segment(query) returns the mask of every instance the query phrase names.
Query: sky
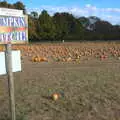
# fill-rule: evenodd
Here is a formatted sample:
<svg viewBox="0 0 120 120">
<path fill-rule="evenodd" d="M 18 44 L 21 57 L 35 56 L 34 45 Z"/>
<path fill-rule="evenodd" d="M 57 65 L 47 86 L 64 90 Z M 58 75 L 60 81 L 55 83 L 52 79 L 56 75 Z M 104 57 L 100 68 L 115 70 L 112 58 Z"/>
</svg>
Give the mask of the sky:
<svg viewBox="0 0 120 120">
<path fill-rule="evenodd" d="M 23 2 L 26 7 L 28 13 L 32 11 L 37 11 L 39 14 L 43 9 L 47 10 L 50 15 L 52 15 L 56 12 L 68 12 L 72 14 L 77 17 L 85 16 L 86 17 L 92 16 L 96 16 L 103 20 L 105 20 L 109 22 L 114 25 L 119 24 L 120 26 L 120 0 L 21 0 L 19 1 Z M 19 0 L 7 0 L 8 3 L 14 3 L 18 1 Z"/>
</svg>

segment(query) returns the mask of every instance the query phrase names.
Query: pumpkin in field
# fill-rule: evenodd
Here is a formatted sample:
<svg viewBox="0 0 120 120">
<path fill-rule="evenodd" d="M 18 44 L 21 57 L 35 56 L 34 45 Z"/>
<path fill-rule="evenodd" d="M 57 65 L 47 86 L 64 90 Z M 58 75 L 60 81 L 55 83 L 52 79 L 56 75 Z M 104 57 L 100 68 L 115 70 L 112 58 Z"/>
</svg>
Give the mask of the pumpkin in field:
<svg viewBox="0 0 120 120">
<path fill-rule="evenodd" d="M 55 101 L 59 99 L 59 94 L 58 93 L 54 93 L 53 95 L 52 93 L 52 99 Z"/>
<path fill-rule="evenodd" d="M 47 62 L 48 61 L 47 58 L 43 57 L 40 58 L 41 63 L 42 61 L 46 61 Z"/>
<path fill-rule="evenodd" d="M 32 59 L 32 62 L 47 62 L 48 61 L 47 58 L 38 56 L 34 56 Z"/>
<path fill-rule="evenodd" d="M 32 59 L 32 62 L 38 62 L 39 61 L 39 57 L 38 56 L 34 56 Z"/>
</svg>

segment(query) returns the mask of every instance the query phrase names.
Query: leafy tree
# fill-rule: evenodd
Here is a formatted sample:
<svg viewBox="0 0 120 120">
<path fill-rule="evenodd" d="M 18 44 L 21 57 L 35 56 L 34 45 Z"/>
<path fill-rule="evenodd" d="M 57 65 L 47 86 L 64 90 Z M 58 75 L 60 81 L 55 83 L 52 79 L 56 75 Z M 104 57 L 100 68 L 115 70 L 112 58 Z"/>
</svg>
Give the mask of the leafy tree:
<svg viewBox="0 0 120 120">
<path fill-rule="evenodd" d="M 72 26 L 71 22 L 73 21 L 69 20 L 71 19 L 69 18 L 73 16 L 67 13 L 55 13 L 53 17 L 54 22 L 56 27 L 56 34 L 57 32 L 56 37 L 57 35 L 56 39 L 60 39 L 61 40 L 65 38 L 72 30 Z"/>
<path fill-rule="evenodd" d="M 32 16 L 30 17 L 34 17 L 32 18 L 37 19 L 39 17 L 37 12 L 33 11 L 32 11 L 30 15 Z"/>
<path fill-rule="evenodd" d="M 28 18 L 28 30 L 29 32 L 28 33 L 30 41 L 35 41 L 39 40 L 39 37 L 37 31 L 37 25 L 38 21 L 33 18 L 29 15 Z"/>
<path fill-rule="evenodd" d="M 26 14 L 26 12 L 25 5 L 21 2 L 19 1 L 13 4 L 13 5 L 15 9 L 23 10 L 23 13 Z"/>
<path fill-rule="evenodd" d="M 65 39 L 72 40 L 84 40 L 82 39 L 89 40 L 119 40 L 120 38 L 120 25 L 113 25 L 108 22 L 109 21 L 104 21 L 99 18 L 95 16 L 85 17 L 84 16 L 79 18 L 74 17 L 73 15 L 66 12 L 60 13 L 56 13 L 52 16 L 50 16 L 46 10 L 43 10 L 39 16 L 36 11 L 32 11 L 28 17 L 28 21 L 29 39 L 33 41 L 48 40 L 61 40 Z M 15 9 L 23 10 L 24 14 L 26 13 L 26 9 L 24 4 L 20 1 L 15 2 L 17 3 L 11 4 L 9 3 L 5 0 L 0 2 L 0 7 L 10 8 Z"/>
<path fill-rule="evenodd" d="M 75 18 L 72 14 L 67 13 L 63 12 L 65 13 L 58 13 L 54 14 L 53 19 L 56 26 L 57 35 L 57 39 L 62 39 L 60 40 L 65 39 L 72 39 L 70 40 L 75 39 L 81 39 L 83 35 L 82 31 L 83 32 L 82 28 L 83 29 L 82 25 L 79 21 L 79 20 Z"/>
<path fill-rule="evenodd" d="M 38 28 L 37 26 L 38 33 L 41 39 L 44 40 L 54 40 L 55 38 L 55 34 L 56 28 L 55 30 L 55 25 L 52 18 L 47 12 L 46 10 L 43 10 L 39 16 L 38 21 Z"/>
<path fill-rule="evenodd" d="M 6 0 L 3 0 L 5 1 L 0 2 L 0 7 L 3 7 L 8 8 L 8 4 Z"/>
</svg>

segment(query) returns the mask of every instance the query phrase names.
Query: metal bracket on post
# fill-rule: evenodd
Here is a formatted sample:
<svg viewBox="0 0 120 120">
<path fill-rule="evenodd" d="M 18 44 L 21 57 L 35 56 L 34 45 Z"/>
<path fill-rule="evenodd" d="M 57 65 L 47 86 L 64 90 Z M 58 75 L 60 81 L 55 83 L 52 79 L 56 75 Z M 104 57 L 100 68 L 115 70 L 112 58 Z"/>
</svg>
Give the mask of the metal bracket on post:
<svg viewBox="0 0 120 120">
<path fill-rule="evenodd" d="M 14 86 L 14 82 L 12 68 L 12 45 L 10 44 L 5 44 L 5 51 L 6 49 L 5 54 L 6 68 L 6 70 L 8 78 L 8 84 L 9 98 L 10 110 L 11 120 L 16 120 L 15 109 L 15 101 Z"/>
</svg>

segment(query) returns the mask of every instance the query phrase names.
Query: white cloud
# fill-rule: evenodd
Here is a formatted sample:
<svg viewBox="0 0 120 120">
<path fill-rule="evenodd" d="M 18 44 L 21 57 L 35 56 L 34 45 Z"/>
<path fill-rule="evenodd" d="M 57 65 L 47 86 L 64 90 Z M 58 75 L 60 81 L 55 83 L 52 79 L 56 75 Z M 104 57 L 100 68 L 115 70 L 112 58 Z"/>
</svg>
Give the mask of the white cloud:
<svg viewBox="0 0 120 120">
<path fill-rule="evenodd" d="M 120 13 L 120 8 L 103 8 L 99 11 L 106 12 L 111 12 Z"/>
<path fill-rule="evenodd" d="M 104 20 L 106 20 L 112 23 L 112 24 L 116 24 L 120 23 L 120 8 L 97 8 L 97 7 L 90 4 L 86 4 L 83 8 L 74 6 L 74 7 L 58 6 L 41 6 L 38 8 L 28 9 L 28 12 L 35 11 L 36 11 L 40 13 L 43 9 L 47 10 L 50 15 L 52 15 L 57 12 L 68 12 L 78 17 L 83 16 L 87 17 L 90 16 L 96 16 Z"/>
<path fill-rule="evenodd" d="M 86 4 L 85 7 L 91 10 L 97 10 L 96 6 L 93 6 L 89 4 Z"/>
</svg>

